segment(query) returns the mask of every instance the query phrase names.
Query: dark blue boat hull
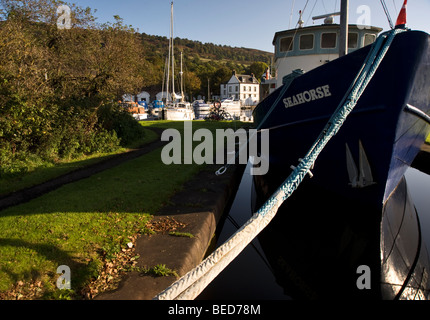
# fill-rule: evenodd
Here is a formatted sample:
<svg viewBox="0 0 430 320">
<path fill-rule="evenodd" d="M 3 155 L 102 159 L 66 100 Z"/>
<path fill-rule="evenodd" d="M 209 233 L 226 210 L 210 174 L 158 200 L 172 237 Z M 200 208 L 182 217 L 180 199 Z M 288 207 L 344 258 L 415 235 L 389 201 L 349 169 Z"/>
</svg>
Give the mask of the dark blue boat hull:
<svg viewBox="0 0 430 320">
<path fill-rule="evenodd" d="M 316 162 L 314 172 L 313 182 L 342 195 L 354 199 L 364 199 L 357 190 L 349 187 L 349 179 L 346 166 L 345 147 L 347 143 L 355 160 L 358 164 L 358 147 L 361 140 L 368 157 L 376 185 L 368 188 L 376 189 L 372 197 L 366 194 L 364 200 L 374 202 L 380 209 L 418 153 L 426 136 L 430 131 L 425 122 L 405 111 L 407 102 L 427 113 L 430 109 L 430 84 L 429 39 L 427 33 L 417 32 L 407 32 L 398 35 L 377 72 L 354 110 L 336 136 L 329 143 Z M 301 104 L 287 109 L 282 98 L 267 120 L 262 125 L 262 129 L 270 129 L 270 169 L 268 175 L 278 176 L 278 183 L 274 183 L 273 188 L 277 188 L 291 172 L 290 166 L 298 164 L 298 159 L 304 157 L 343 98 L 361 67 L 370 47 L 366 47 L 305 74 L 294 80 L 285 94 L 285 98 L 321 87 L 329 85 L 331 96 Z M 280 88 L 258 105 L 254 112 L 255 125 L 258 126 L 283 88 Z"/>
<path fill-rule="evenodd" d="M 406 111 L 405 107 L 408 103 L 427 113 L 430 109 L 430 58 L 428 33 L 409 31 L 397 35 L 379 68 L 355 108 L 339 131 L 321 153 L 312 171 L 315 177 L 305 179 L 297 192 L 281 207 L 279 215 L 300 214 L 300 206 L 313 212 L 306 212 L 308 227 L 315 221 L 317 229 L 320 215 L 324 215 L 326 233 L 335 232 L 339 226 L 336 221 L 344 214 L 347 218 L 347 226 L 363 226 L 357 232 L 363 234 L 367 242 L 371 243 L 363 253 L 361 263 L 377 267 L 382 276 L 376 280 L 379 290 L 373 297 L 396 298 L 379 284 L 386 281 L 387 268 L 381 258 L 388 245 L 388 233 L 382 231 L 390 228 L 387 216 L 394 220 L 406 216 L 415 216 L 414 208 L 396 210 L 391 204 L 398 201 L 398 193 L 408 195 L 403 175 L 415 158 L 430 131 L 428 124 L 416 116 Z M 262 121 L 282 91 L 281 87 L 258 105 L 254 112 L 255 125 L 270 130 L 270 143 L 269 172 L 263 176 L 254 176 L 254 182 L 257 195 L 256 210 L 281 185 L 291 172 L 290 166 L 298 164 L 299 158 L 304 157 L 341 101 L 362 66 L 371 47 L 367 47 L 311 71 L 295 79 L 266 121 Z M 347 168 L 347 145 L 358 168 L 360 142 L 365 150 L 375 184 L 361 188 L 352 188 Z M 415 223 L 402 237 L 404 241 L 418 244 L 419 223 Z M 346 271 L 350 280 L 356 276 L 357 265 L 349 265 Z M 419 256 L 425 258 L 422 264 L 428 267 L 428 257 L 420 251 Z M 430 283 L 427 278 L 423 285 L 424 291 L 428 293 Z M 390 243 L 397 248 L 403 245 L 395 241 Z M 410 202 L 409 196 L 405 196 L 403 205 Z M 410 269 L 416 266 L 411 262 L 405 265 Z M 398 288 L 391 291 L 399 293 L 402 289 Z M 299 101 L 303 96 L 304 91 L 306 100 Z M 288 213 L 288 208 L 294 208 L 293 212 Z M 394 233 L 399 230 L 389 229 Z M 333 249 L 340 244 L 333 244 Z M 289 106 L 298 102 L 299 105 Z"/>
</svg>

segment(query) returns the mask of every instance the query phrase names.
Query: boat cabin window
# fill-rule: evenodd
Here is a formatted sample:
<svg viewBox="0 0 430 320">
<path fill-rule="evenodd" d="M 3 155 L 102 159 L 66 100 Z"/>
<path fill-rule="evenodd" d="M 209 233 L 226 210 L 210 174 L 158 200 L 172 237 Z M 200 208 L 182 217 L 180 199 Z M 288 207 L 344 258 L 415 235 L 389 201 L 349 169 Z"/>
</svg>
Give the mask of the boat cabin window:
<svg viewBox="0 0 430 320">
<path fill-rule="evenodd" d="M 310 50 L 314 48 L 314 35 L 312 34 L 308 34 L 304 35 L 301 35 L 300 38 L 300 50 Z"/>
<path fill-rule="evenodd" d="M 334 48 L 336 47 L 337 39 L 337 33 L 323 33 L 321 37 L 321 48 L 325 49 Z"/>
<path fill-rule="evenodd" d="M 280 39 L 280 51 L 283 52 L 292 51 L 293 49 L 293 37 L 285 37 Z"/>
<path fill-rule="evenodd" d="M 376 39 L 376 35 L 372 34 L 365 34 L 364 39 L 364 46 L 370 45 L 370 44 L 374 43 Z"/>
<path fill-rule="evenodd" d="M 348 36 L 348 48 L 352 49 L 356 49 L 358 46 L 358 33 L 349 33 Z"/>
</svg>

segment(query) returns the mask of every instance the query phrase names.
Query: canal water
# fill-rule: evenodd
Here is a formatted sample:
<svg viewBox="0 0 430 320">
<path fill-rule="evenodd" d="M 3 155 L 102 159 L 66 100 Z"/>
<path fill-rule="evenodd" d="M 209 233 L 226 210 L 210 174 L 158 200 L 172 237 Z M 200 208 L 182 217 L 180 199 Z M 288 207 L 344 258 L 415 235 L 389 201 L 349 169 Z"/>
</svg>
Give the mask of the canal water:
<svg viewBox="0 0 430 320">
<path fill-rule="evenodd" d="M 197 300 L 292 300 L 292 298 L 285 293 L 283 288 L 277 283 L 276 279 L 259 243 L 258 239 L 256 239 L 201 293 Z M 252 204 L 252 177 L 250 173 L 248 164 L 244 174 L 236 196 L 229 213 L 228 217 L 220 224 L 216 247 L 220 246 L 244 224 L 252 215 L 251 202 Z M 422 231 L 423 239 L 430 251 L 430 176 L 411 167 L 405 174 L 409 189 L 419 215 Z M 283 244 L 272 244 L 280 246 Z"/>
</svg>

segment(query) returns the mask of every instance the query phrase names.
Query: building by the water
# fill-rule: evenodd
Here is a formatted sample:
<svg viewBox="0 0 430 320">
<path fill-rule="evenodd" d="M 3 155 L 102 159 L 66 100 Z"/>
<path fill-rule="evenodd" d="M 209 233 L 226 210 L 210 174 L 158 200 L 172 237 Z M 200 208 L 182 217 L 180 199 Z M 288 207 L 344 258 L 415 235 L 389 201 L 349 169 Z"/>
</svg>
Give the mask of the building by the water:
<svg viewBox="0 0 430 320">
<path fill-rule="evenodd" d="M 256 105 L 260 100 L 260 85 L 258 79 L 253 75 L 245 75 L 237 74 L 234 70 L 232 76 L 228 82 L 224 84 L 221 84 L 220 88 L 221 100 L 233 98 L 235 100 L 241 101 L 242 105 L 246 105 L 251 106 Z"/>
</svg>

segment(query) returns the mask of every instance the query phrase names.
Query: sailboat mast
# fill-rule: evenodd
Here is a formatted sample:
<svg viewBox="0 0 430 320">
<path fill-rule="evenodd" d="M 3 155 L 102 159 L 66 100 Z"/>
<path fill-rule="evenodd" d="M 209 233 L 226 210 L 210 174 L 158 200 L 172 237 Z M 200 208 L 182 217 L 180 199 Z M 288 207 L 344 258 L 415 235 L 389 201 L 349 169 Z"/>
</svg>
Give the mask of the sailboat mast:
<svg viewBox="0 0 430 320">
<path fill-rule="evenodd" d="M 168 57 L 166 63 L 167 61 L 167 68 L 166 87 L 166 102 L 167 104 L 170 100 L 170 69 L 171 65 L 172 41 L 172 31 L 171 33 L 172 25 L 170 28 L 169 44 Z M 173 1 L 171 4 L 171 17 L 173 13 Z"/>
<path fill-rule="evenodd" d="M 181 100 L 182 98 L 181 102 L 184 102 L 185 101 L 184 94 L 183 77 L 183 52 L 181 52 L 181 69 L 180 73 L 181 85 L 180 83 L 181 87 Z"/>
<path fill-rule="evenodd" d="M 168 64 L 168 58 L 166 58 L 165 63 L 164 71 L 163 73 L 162 90 L 162 94 L 161 99 L 164 103 L 165 92 L 164 90 L 165 88 L 165 84 L 167 84 L 167 91 L 168 91 L 168 77 L 169 75 L 167 74 Z M 167 76 L 167 83 L 166 82 L 166 74 Z M 165 101 L 167 102 L 167 95 Z M 168 96 L 168 93 L 167 94 Z"/>
<path fill-rule="evenodd" d="M 167 69 L 166 86 L 166 103 L 170 101 L 169 92 L 170 94 L 170 84 L 169 86 L 170 80 L 170 69 L 171 51 L 171 42 L 169 38 L 169 49 L 168 58 L 166 62 L 167 62 Z"/>
<path fill-rule="evenodd" d="M 174 60 L 175 62 L 174 53 L 174 36 L 173 17 L 174 12 L 173 7 L 173 0 L 171 3 L 171 56 L 172 62 L 171 60 L 172 66 L 172 94 L 174 97 L 175 93 L 175 70 L 174 64 L 175 66 Z M 176 100 L 174 99 L 173 99 L 171 100 Z"/>
<path fill-rule="evenodd" d="M 340 23 L 339 56 L 341 57 L 347 54 L 348 54 L 348 44 L 349 22 L 349 0 L 341 0 L 341 6 Z"/>
</svg>

